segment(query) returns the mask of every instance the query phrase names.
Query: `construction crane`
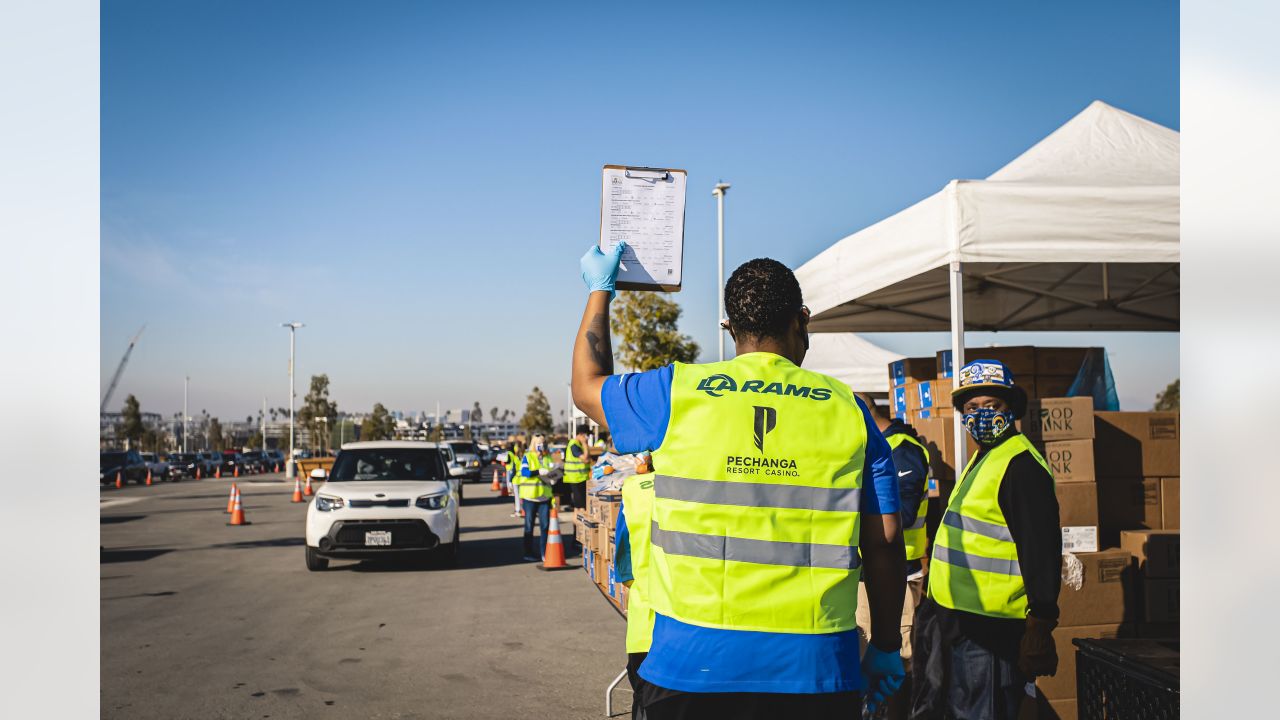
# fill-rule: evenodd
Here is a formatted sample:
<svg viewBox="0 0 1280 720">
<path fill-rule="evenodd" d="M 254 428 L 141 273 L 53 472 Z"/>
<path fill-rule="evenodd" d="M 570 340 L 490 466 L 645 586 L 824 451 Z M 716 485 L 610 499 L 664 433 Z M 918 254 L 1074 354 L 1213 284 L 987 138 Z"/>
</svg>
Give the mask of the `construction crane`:
<svg viewBox="0 0 1280 720">
<path fill-rule="evenodd" d="M 106 412 L 107 407 L 111 397 L 115 390 L 132 351 L 145 328 L 145 323 L 136 335 L 131 339 L 125 352 L 117 368 L 114 373 L 101 402 L 100 412 Z"/>
</svg>

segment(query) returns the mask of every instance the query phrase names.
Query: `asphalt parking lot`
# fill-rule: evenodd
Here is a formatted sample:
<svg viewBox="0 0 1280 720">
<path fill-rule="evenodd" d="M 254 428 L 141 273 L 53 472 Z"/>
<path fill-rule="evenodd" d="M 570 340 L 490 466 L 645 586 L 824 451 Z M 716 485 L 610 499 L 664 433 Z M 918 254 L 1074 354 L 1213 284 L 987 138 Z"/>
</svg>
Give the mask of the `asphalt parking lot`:
<svg viewBox="0 0 1280 720">
<path fill-rule="evenodd" d="M 579 569 L 546 573 L 521 560 L 521 531 L 509 498 L 499 499 L 486 485 L 468 484 L 461 512 L 463 559 L 458 569 L 417 569 L 366 562 L 335 561 L 327 572 L 307 572 L 302 554 L 305 505 L 289 503 L 293 485 L 271 475 L 238 479 L 249 526 L 227 527 L 228 478 L 101 491 L 101 712 L 103 718 L 603 718 L 605 687 L 625 665 L 624 623 Z M 629 712 L 630 692 L 621 688 L 615 695 L 615 715 Z M 566 522 L 561 532 L 571 539 L 573 526 Z M 580 565 L 575 551 L 569 563 Z"/>
</svg>

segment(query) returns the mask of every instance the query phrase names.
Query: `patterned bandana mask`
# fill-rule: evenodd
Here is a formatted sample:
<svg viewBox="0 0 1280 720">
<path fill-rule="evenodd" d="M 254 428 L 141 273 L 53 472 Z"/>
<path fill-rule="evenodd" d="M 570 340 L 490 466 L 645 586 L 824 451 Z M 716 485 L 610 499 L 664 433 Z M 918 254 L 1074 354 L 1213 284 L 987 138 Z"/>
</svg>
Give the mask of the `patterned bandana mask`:
<svg viewBox="0 0 1280 720">
<path fill-rule="evenodd" d="M 976 412 L 963 414 L 963 418 L 966 429 L 978 444 L 985 446 L 992 446 L 1003 436 L 1015 427 L 1015 416 L 1009 412 L 1003 412 L 990 408 L 978 408 Z"/>
</svg>

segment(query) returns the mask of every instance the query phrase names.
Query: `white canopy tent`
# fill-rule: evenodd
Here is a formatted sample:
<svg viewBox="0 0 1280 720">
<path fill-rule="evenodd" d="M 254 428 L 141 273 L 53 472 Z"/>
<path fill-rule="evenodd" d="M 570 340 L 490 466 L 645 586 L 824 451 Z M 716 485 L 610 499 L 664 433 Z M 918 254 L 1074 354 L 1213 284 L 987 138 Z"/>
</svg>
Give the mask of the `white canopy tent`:
<svg viewBox="0 0 1280 720">
<path fill-rule="evenodd" d="M 804 368 L 834 377 L 849 385 L 855 392 L 887 393 L 889 389 L 887 365 L 903 356 L 875 345 L 853 333 L 817 333 L 810 336 L 810 346 L 803 363 Z"/>
<path fill-rule="evenodd" d="M 963 330 L 1105 330 L 1176 331 L 1179 326 L 1179 133 L 1097 101 L 986 180 L 952 180 L 939 192 L 834 244 L 795 271 L 812 314 L 811 332 L 934 331 L 951 329 L 955 366 L 964 363 Z M 963 447 L 962 430 L 957 422 L 957 447 Z"/>
</svg>

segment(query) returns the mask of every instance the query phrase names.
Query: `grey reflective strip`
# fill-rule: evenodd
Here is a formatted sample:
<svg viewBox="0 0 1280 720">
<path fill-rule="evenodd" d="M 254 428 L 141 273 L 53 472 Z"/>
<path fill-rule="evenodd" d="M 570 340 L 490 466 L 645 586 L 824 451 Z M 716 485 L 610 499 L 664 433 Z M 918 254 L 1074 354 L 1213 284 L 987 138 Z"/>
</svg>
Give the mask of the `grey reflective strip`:
<svg viewBox="0 0 1280 720">
<path fill-rule="evenodd" d="M 934 545 L 933 560 L 955 566 L 975 570 L 1008 575 L 1021 575 L 1020 567 L 1017 560 L 1006 560 L 984 557 L 945 547 L 941 545 Z"/>
<path fill-rule="evenodd" d="M 835 488 L 725 481 L 699 480 L 655 474 L 654 492 L 657 498 L 700 503 L 740 506 L 829 511 L 859 512 L 860 490 L 853 488 Z"/>
<path fill-rule="evenodd" d="M 926 518 L 924 515 L 918 514 L 916 519 L 914 523 L 910 526 L 905 529 L 907 530 L 918 530 L 924 528 L 926 524 Z"/>
<path fill-rule="evenodd" d="M 942 520 L 943 524 L 968 532 L 997 540 L 1008 542 L 1013 542 L 1013 538 L 1007 527 L 996 524 L 978 520 L 964 516 L 954 511 L 947 511 Z"/>
<path fill-rule="evenodd" d="M 651 528 L 651 543 L 669 554 L 711 559 L 795 567 L 806 567 L 854 570 L 861 565 L 857 546 L 852 546 L 768 541 L 664 530 L 653 520 Z"/>
</svg>

